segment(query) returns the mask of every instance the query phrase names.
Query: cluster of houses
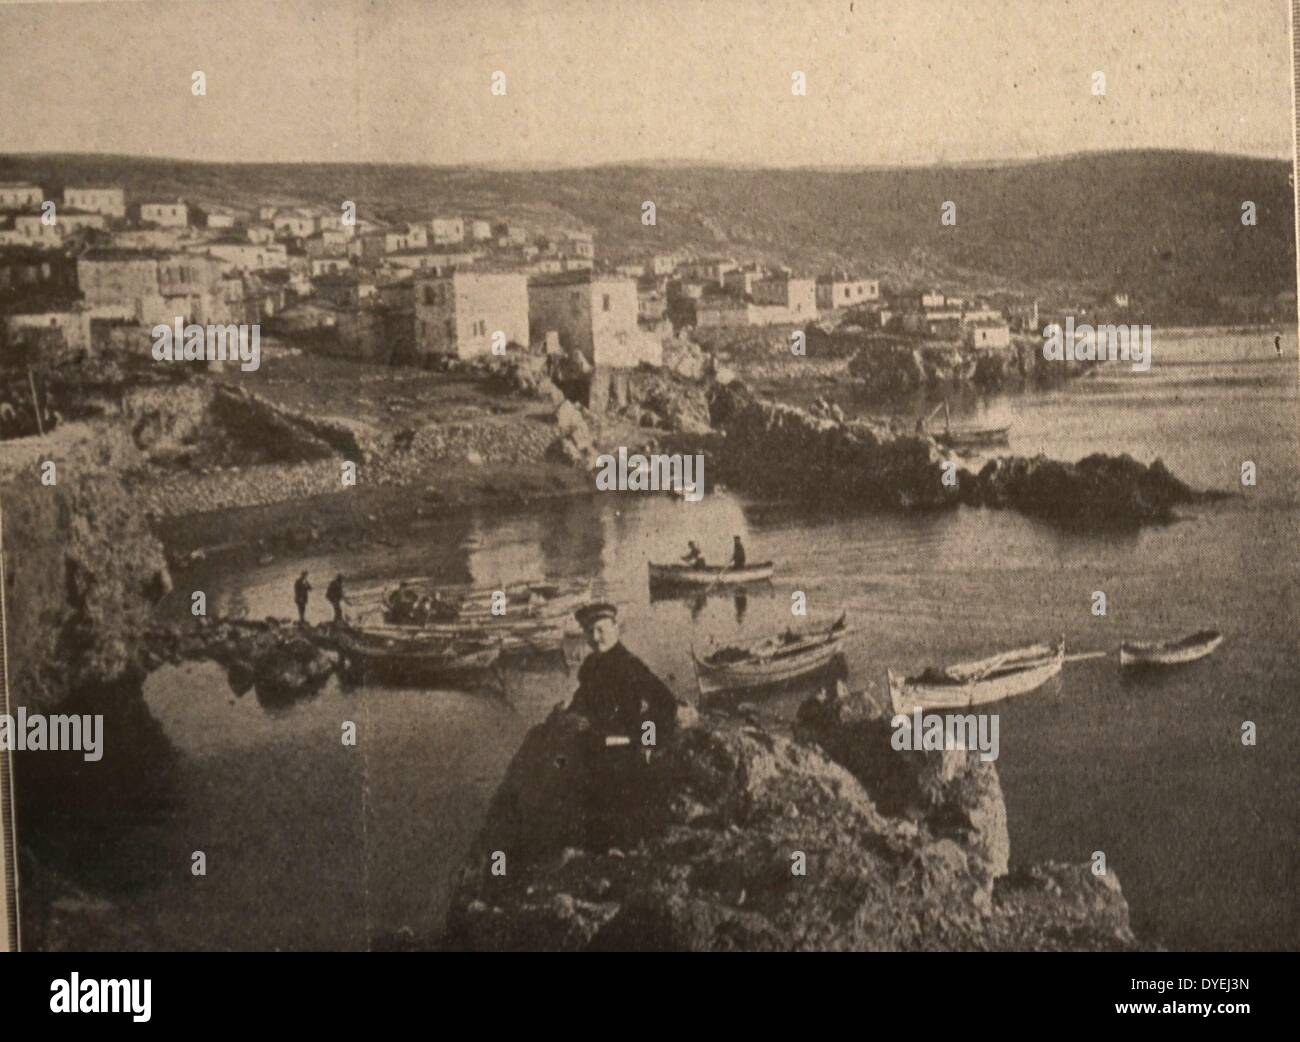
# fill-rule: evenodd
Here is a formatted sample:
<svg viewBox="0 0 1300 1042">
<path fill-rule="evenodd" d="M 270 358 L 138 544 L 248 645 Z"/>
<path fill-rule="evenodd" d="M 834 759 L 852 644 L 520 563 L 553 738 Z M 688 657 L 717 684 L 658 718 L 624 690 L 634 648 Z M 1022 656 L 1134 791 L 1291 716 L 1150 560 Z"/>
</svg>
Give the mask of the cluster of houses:
<svg viewBox="0 0 1300 1042">
<path fill-rule="evenodd" d="M 843 271 L 811 276 L 725 258 L 661 253 L 630 264 L 598 262 L 592 233 L 575 229 L 533 228 L 489 215 L 447 215 L 383 222 L 358 215 L 354 206 L 263 205 L 248 209 L 175 200 L 128 200 L 122 188 L 92 185 L 66 186 L 55 200 L 36 184 L 0 183 L 0 332 L 26 328 L 55 331 L 69 347 L 90 348 L 94 323 L 149 329 L 181 319 L 202 324 L 260 323 L 266 331 L 328 353 L 374 362 L 415 364 L 490 355 L 510 346 L 580 354 L 595 368 L 624 369 L 659 363 L 665 339 L 684 328 L 715 329 L 841 321 L 933 339 L 959 339 L 976 348 L 1009 348 L 1012 327 L 1031 329 L 1038 318 L 928 290 L 883 295 L 880 281 Z"/>
</svg>

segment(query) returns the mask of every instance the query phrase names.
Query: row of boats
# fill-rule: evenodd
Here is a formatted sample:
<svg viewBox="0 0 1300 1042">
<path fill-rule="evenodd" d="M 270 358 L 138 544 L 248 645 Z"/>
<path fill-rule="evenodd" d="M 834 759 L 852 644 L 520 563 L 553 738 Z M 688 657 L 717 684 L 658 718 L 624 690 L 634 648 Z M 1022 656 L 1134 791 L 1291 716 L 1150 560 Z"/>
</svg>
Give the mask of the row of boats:
<svg viewBox="0 0 1300 1042">
<path fill-rule="evenodd" d="M 572 628 L 573 611 L 592 598 L 587 582 L 526 583 L 500 590 L 430 585 L 428 580 L 406 580 L 396 588 L 352 598 L 377 605 L 384 622 L 346 626 L 337 637 L 345 659 L 366 672 L 391 673 L 406 683 L 418 676 L 439 683 L 461 682 L 494 668 L 502 657 L 559 653 L 580 636 Z M 1061 672 L 1065 662 L 1105 656 L 1105 651 L 1067 655 L 1063 637 L 1053 643 L 1029 644 L 986 657 L 908 674 L 887 670 L 890 699 L 895 713 L 963 708 L 1001 701 L 1035 691 Z M 855 632 L 843 614 L 831 625 L 797 629 L 718 647 L 703 655 L 692 645 L 690 652 L 701 696 L 773 687 L 814 676 L 836 665 L 843 669 L 844 640 Z M 650 592 L 698 594 L 717 588 L 731 589 L 771 580 L 774 563 L 767 560 L 743 567 L 649 564 Z M 1119 648 L 1120 666 L 1127 668 L 1159 668 L 1189 663 L 1210 655 L 1224 639 L 1217 630 L 1203 630 L 1177 640 L 1157 642 L 1125 641 Z"/>
</svg>

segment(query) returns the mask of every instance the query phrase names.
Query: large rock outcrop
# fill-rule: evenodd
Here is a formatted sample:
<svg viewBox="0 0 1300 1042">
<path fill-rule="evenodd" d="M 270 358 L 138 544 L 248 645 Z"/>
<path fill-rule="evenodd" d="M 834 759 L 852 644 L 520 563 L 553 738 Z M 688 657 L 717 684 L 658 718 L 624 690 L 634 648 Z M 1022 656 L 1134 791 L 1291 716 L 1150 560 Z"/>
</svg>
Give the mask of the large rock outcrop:
<svg viewBox="0 0 1300 1042">
<path fill-rule="evenodd" d="M 887 506 L 919 505 L 936 506 L 956 502 L 956 490 L 942 481 L 942 463 L 946 457 L 928 436 L 899 433 L 886 425 L 864 420 L 843 421 L 751 395 L 739 382 L 714 388 L 711 403 L 713 424 L 725 432 L 725 444 L 719 459 L 709 458 L 716 475 L 729 484 L 787 494 L 804 493 L 849 503 L 864 502 Z"/>
<path fill-rule="evenodd" d="M 487 820 L 457 879 L 445 942 L 451 948 L 481 950 L 775 950 L 1132 949 L 1127 907 L 1114 876 L 1097 878 L 1084 866 L 1049 864 L 1010 872 L 1005 810 L 995 768 L 967 752 L 899 752 L 889 746 L 889 727 L 869 702 L 842 689 L 805 705 L 794 733 L 785 734 L 714 716 L 683 732 L 646 767 L 620 817 L 616 847 L 586 840 L 590 752 L 576 716 L 558 709 L 527 736 L 489 808 Z"/>
<path fill-rule="evenodd" d="M 148 528 L 132 497 L 109 472 L 84 472 L 76 462 L 60 461 L 55 485 L 43 486 L 35 472 L 0 487 L 5 546 L 7 630 L 12 703 L 46 711 L 78 695 L 79 701 L 94 704 L 95 693 L 130 688 L 143 674 L 139 657 L 139 636 L 146 626 L 153 602 L 170 588 L 170 577 L 161 545 Z"/>
<path fill-rule="evenodd" d="M 960 504 L 1012 508 L 1065 525 L 1085 524 L 1124 527 L 1174 520 L 1177 506 L 1212 497 L 1181 482 L 1158 460 L 1147 466 L 1126 455 L 1114 457 L 1096 454 L 1074 463 L 1039 458 L 1005 457 L 990 461 L 977 474 L 963 468 L 928 436 L 865 420 L 846 420 L 755 397 L 739 383 L 713 389 L 711 404 L 714 423 L 726 436 L 710 460 L 714 475 L 732 485 L 783 494 L 797 493 L 816 499 L 881 507 L 951 507 Z"/>
</svg>

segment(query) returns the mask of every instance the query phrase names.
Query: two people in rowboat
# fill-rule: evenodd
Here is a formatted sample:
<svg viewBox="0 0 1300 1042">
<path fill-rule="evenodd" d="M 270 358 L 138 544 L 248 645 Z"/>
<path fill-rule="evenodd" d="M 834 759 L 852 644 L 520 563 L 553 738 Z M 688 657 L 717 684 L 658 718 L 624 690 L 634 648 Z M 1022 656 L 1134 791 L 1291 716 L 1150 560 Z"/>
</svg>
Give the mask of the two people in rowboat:
<svg viewBox="0 0 1300 1042">
<path fill-rule="evenodd" d="M 708 566 L 697 544 L 692 539 L 688 544 L 688 553 L 681 558 L 684 563 L 695 569 L 703 569 Z M 733 539 L 733 554 L 728 567 L 732 569 L 744 569 L 746 562 L 746 554 L 740 535 L 735 535 Z"/>
</svg>

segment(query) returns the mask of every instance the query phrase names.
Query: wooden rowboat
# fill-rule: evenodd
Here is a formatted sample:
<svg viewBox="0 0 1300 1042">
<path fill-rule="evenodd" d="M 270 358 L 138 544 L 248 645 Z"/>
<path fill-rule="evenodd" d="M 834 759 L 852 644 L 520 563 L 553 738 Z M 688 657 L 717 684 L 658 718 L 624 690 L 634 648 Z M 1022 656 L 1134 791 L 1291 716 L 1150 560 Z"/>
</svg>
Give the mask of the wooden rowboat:
<svg viewBox="0 0 1300 1042">
<path fill-rule="evenodd" d="M 844 626 L 842 617 L 832 628 L 818 632 L 798 634 L 789 632 L 737 645 L 729 645 L 701 659 L 692 648 L 692 657 L 701 694 L 730 690 L 749 689 L 779 684 L 817 672 L 830 663 L 840 652 L 844 637 L 852 631 Z"/>
<path fill-rule="evenodd" d="M 1178 665 L 1198 660 L 1212 654 L 1222 642 L 1223 634 L 1216 630 L 1202 630 L 1177 640 L 1150 642 L 1122 642 L 1120 646 L 1120 663 L 1122 667 L 1161 666 Z"/>
<path fill-rule="evenodd" d="M 953 665 L 940 669 L 929 669 L 914 677 L 887 671 L 891 700 L 895 714 L 910 714 L 915 710 L 941 710 L 987 704 L 1032 692 L 1060 673 L 1065 659 L 1065 644 L 1063 636 L 1055 645 L 1037 644 L 1014 649 L 988 658 Z"/>
<path fill-rule="evenodd" d="M 389 676 L 405 681 L 419 680 L 432 683 L 452 683 L 471 680 L 492 669 L 502 652 L 498 644 L 462 642 L 456 643 L 418 638 L 392 636 L 348 627 L 339 631 L 337 638 L 338 647 L 347 665 L 363 672 Z"/>
<path fill-rule="evenodd" d="M 684 589 L 695 589 L 715 587 L 731 587 L 769 580 L 774 572 L 775 566 L 773 561 L 764 561 L 738 568 L 727 566 L 707 566 L 698 568 L 684 564 L 664 564 L 648 563 L 650 586 Z"/>
<path fill-rule="evenodd" d="M 951 427 L 933 435 L 936 442 L 951 448 L 963 448 L 1008 443 L 1010 425 L 1003 426 L 983 426 Z"/>
</svg>

